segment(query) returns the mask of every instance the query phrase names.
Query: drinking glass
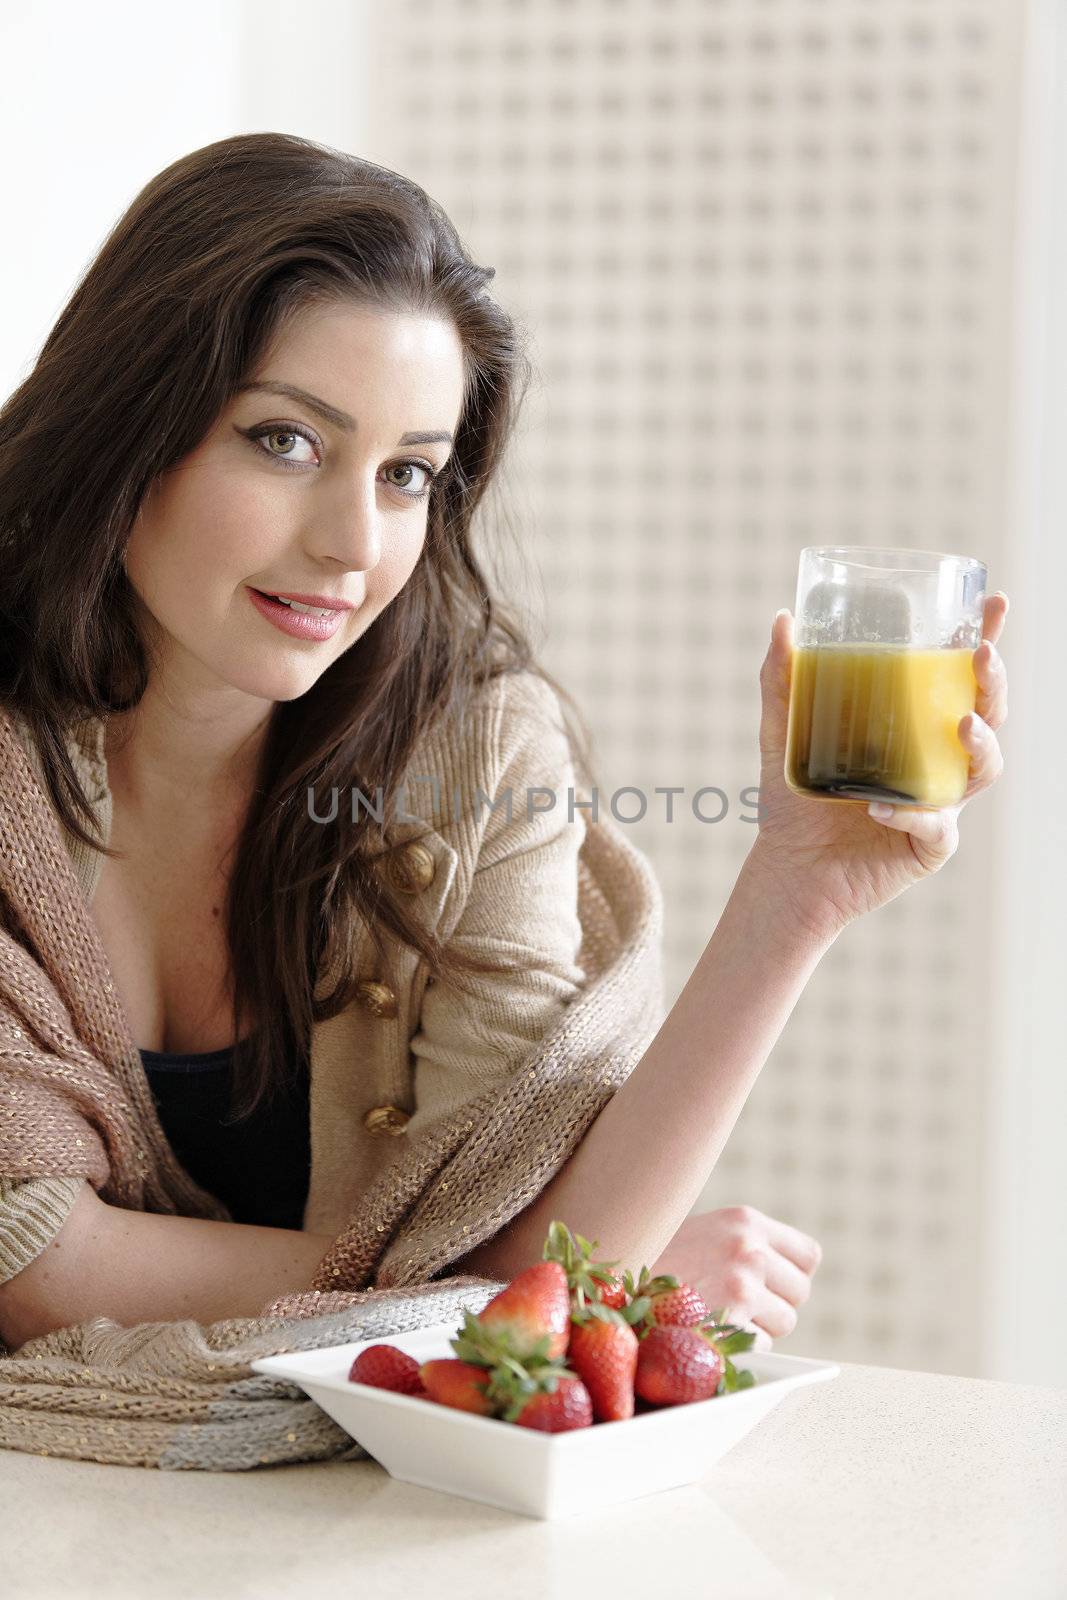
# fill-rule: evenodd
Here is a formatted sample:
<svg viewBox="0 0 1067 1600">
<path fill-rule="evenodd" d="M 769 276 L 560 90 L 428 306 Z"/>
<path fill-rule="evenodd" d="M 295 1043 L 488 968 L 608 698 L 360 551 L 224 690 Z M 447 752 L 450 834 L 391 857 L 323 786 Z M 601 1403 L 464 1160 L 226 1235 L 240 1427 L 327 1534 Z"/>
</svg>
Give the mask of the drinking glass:
<svg viewBox="0 0 1067 1600">
<path fill-rule="evenodd" d="M 960 555 L 899 548 L 805 547 L 799 556 L 785 778 L 795 792 L 820 799 L 907 804 L 933 809 L 957 804 L 967 788 L 970 756 L 957 731 L 960 720 L 975 707 L 978 688 L 971 657 L 981 642 L 987 568 L 980 560 Z"/>
</svg>

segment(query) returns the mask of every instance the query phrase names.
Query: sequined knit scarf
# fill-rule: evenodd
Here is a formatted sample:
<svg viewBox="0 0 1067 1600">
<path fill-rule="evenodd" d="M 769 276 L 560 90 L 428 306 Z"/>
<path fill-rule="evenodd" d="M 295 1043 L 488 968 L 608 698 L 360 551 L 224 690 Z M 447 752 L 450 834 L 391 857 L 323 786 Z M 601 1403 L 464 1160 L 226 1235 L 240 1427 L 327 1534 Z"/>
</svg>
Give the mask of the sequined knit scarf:
<svg viewBox="0 0 1067 1600">
<path fill-rule="evenodd" d="M 251 1371 L 251 1360 L 288 1351 L 315 1349 L 461 1319 L 462 1307 L 479 1310 L 500 1285 L 471 1275 L 430 1281 L 522 1211 L 559 1171 L 612 1095 L 640 1059 L 662 1021 L 661 894 L 651 867 L 610 818 L 587 822 L 579 859 L 580 962 L 587 981 L 551 1032 L 530 1049 L 506 1083 L 460 1109 L 412 1143 L 364 1196 L 321 1262 L 307 1292 L 274 1299 L 256 1316 L 203 1325 L 190 1320 L 125 1327 L 101 1316 L 27 1342 L 13 1355 L 0 1344 L 0 1447 L 104 1462 L 175 1469 L 240 1470 L 262 1464 L 362 1458 L 366 1453 L 295 1385 Z M 178 1162 L 163 1133 L 140 1058 L 52 810 L 5 714 L 0 710 L 0 1174 L 13 1179 L 60 1175 L 84 1177 L 110 1205 L 173 1215 L 221 1216 Z"/>
</svg>

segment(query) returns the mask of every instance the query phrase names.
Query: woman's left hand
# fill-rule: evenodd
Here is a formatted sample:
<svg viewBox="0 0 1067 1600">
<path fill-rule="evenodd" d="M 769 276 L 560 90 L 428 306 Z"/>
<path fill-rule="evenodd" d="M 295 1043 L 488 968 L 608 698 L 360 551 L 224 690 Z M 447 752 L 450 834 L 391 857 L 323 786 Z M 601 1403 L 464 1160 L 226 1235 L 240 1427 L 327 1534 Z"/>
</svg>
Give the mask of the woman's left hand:
<svg viewBox="0 0 1067 1600">
<path fill-rule="evenodd" d="M 736 1205 L 688 1216 L 651 1269 L 655 1274 L 671 1274 L 699 1291 L 711 1311 L 726 1307 L 727 1319 L 756 1331 L 755 1349 L 770 1349 L 772 1337 L 784 1337 L 795 1329 L 799 1309 L 811 1294 L 811 1279 L 821 1260 L 821 1247 L 813 1237 L 750 1206 Z"/>
<path fill-rule="evenodd" d="M 830 803 L 795 793 L 784 779 L 794 620 L 789 611 L 780 612 L 772 627 L 771 643 L 761 671 L 763 710 L 760 730 L 761 772 L 758 837 L 750 854 L 768 868 L 775 886 L 802 926 L 832 938 L 851 922 L 894 898 L 917 881 L 937 871 L 955 852 L 959 844 L 958 817 L 967 802 L 999 779 L 1004 764 L 996 733 L 1007 717 L 1007 673 L 995 644 L 1002 632 L 1010 602 L 1001 591 L 986 600 L 983 613 L 983 641 L 972 657 L 977 686 L 976 711 L 960 720 L 957 731 L 970 756 L 969 778 L 963 798 L 955 805 L 936 809 L 894 804 L 888 817 L 873 816 L 862 803 Z"/>
</svg>

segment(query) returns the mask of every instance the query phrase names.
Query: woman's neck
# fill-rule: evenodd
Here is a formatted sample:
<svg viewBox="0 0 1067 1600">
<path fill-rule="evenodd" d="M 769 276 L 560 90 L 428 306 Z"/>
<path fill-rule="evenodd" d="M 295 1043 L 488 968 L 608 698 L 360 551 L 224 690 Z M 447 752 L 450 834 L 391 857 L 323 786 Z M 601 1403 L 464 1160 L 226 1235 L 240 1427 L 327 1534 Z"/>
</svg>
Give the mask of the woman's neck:
<svg viewBox="0 0 1067 1600">
<path fill-rule="evenodd" d="M 108 782 L 114 796 L 119 797 L 128 813 L 165 821 L 192 812 L 199 815 L 226 813 L 247 803 L 269 718 L 261 703 L 250 701 L 241 720 L 234 714 L 203 718 L 147 694 L 140 704 L 130 712 L 114 714 L 106 720 L 104 746 L 108 769 Z"/>
</svg>

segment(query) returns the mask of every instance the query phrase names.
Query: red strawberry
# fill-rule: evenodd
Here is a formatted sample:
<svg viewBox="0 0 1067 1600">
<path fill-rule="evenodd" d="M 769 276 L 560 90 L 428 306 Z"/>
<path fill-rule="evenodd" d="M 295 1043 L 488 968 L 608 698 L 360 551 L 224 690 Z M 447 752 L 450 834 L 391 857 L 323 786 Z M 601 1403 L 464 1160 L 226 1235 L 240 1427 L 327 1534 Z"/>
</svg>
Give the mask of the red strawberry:
<svg viewBox="0 0 1067 1600">
<path fill-rule="evenodd" d="M 625 1285 L 635 1302 L 641 1297 L 649 1302 L 643 1309 L 642 1323 L 646 1328 L 658 1325 L 681 1326 L 695 1326 L 709 1320 L 711 1313 L 703 1298 L 696 1289 L 671 1275 L 651 1275 L 647 1267 L 643 1267 L 636 1284 L 630 1274 L 625 1274 Z"/>
<path fill-rule="evenodd" d="M 622 1309 L 626 1304 L 626 1292 L 621 1276 L 611 1270 L 615 1263 L 594 1262 L 591 1258 L 596 1242 L 591 1243 L 581 1235 L 573 1235 L 561 1221 L 553 1221 L 543 1248 L 544 1259 L 558 1262 L 564 1268 L 570 1292 L 572 1311 L 582 1311 L 589 1304 L 598 1302 L 612 1309 Z"/>
<path fill-rule="evenodd" d="M 621 1277 L 612 1273 L 599 1289 L 599 1300 L 601 1304 L 610 1309 L 620 1309 L 626 1305 L 627 1301 L 626 1291 Z"/>
<path fill-rule="evenodd" d="M 405 1394 L 416 1395 L 424 1392 L 418 1364 L 414 1358 L 394 1346 L 381 1343 L 369 1346 L 359 1353 L 352 1363 L 348 1376 L 349 1380 Z"/>
<path fill-rule="evenodd" d="M 657 1404 L 675 1404 L 705 1399 L 715 1395 L 724 1372 L 724 1360 L 719 1351 L 695 1328 L 672 1326 L 655 1326 L 640 1340 L 635 1378 L 635 1394 Z"/>
<path fill-rule="evenodd" d="M 710 1313 L 705 1301 L 696 1289 L 682 1282 L 677 1288 L 664 1290 L 651 1296 L 651 1304 L 648 1315 L 659 1325 L 683 1326 L 695 1326 L 706 1320 Z"/>
<path fill-rule="evenodd" d="M 512 1353 L 520 1358 L 539 1356 L 549 1360 L 562 1355 L 567 1349 L 570 1326 L 570 1301 L 565 1271 L 559 1263 L 543 1261 L 523 1270 L 508 1285 L 489 1301 L 475 1320 L 482 1330 L 505 1338 Z M 463 1331 L 469 1333 L 469 1320 Z"/>
<path fill-rule="evenodd" d="M 442 1358 L 423 1362 L 419 1369 L 421 1380 L 430 1399 L 451 1407 L 483 1415 L 492 1415 L 493 1405 L 486 1393 L 489 1374 L 484 1367 L 451 1358 Z"/>
<path fill-rule="evenodd" d="M 638 1359 L 639 1341 L 634 1331 L 617 1312 L 603 1306 L 593 1306 L 573 1320 L 567 1360 L 584 1383 L 590 1395 L 596 1420 L 602 1422 L 629 1419 L 634 1413 L 634 1378 Z"/>
<path fill-rule="evenodd" d="M 731 1357 L 735 1354 L 746 1352 L 753 1347 L 756 1337 L 755 1331 L 724 1322 L 725 1310 L 711 1312 L 711 1320 L 700 1327 L 700 1333 L 713 1347 L 723 1359 L 724 1373 L 722 1392 L 727 1393 L 753 1386 L 756 1380 L 751 1369 L 735 1367 Z"/>
<path fill-rule="evenodd" d="M 593 1419 L 593 1408 L 590 1394 L 579 1377 L 561 1377 L 551 1392 L 539 1392 L 524 1401 L 517 1415 L 505 1417 L 520 1426 L 555 1433 L 592 1425 Z"/>
</svg>

